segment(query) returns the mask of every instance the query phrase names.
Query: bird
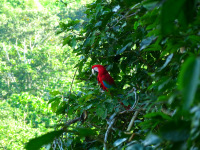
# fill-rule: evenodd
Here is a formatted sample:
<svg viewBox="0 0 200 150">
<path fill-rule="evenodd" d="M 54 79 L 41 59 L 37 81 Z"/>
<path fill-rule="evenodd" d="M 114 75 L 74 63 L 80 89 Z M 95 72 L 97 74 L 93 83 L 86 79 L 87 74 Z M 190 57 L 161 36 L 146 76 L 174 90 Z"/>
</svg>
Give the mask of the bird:
<svg viewBox="0 0 200 150">
<path fill-rule="evenodd" d="M 113 78 L 112 78 L 104 66 L 100 65 L 93 65 L 92 68 L 92 74 L 95 74 L 96 71 L 98 74 L 97 79 L 98 83 L 103 90 L 106 91 L 104 90 L 108 91 L 108 89 L 116 89 L 116 85 Z"/>
<path fill-rule="evenodd" d="M 117 89 L 117 87 L 114 80 L 110 75 L 104 66 L 102 65 L 96 64 L 98 65 L 93 65 L 92 68 L 92 74 L 95 74 L 96 71 L 98 73 L 97 78 L 98 83 L 103 90 L 109 92 L 115 89 Z M 125 106 L 121 101 L 120 103 L 125 109 L 129 109 L 130 108 L 130 104 L 129 106 Z"/>
</svg>

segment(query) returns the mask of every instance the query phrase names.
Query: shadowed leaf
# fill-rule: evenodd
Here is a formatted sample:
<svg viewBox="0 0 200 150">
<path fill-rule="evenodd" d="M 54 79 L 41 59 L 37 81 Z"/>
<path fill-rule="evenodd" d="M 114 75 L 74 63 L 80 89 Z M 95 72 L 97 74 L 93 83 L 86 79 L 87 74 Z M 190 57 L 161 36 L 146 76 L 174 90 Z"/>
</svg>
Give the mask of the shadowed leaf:
<svg viewBox="0 0 200 150">
<path fill-rule="evenodd" d="M 178 80 L 178 84 L 179 88 L 182 92 L 184 102 L 183 105 L 183 109 L 188 110 L 191 105 L 192 105 L 195 95 L 196 90 L 199 83 L 200 71 L 200 58 L 196 58 L 193 56 L 191 56 L 185 61 L 181 68 L 180 75 L 179 73 Z"/>
<path fill-rule="evenodd" d="M 63 130 L 59 130 L 61 131 L 53 131 L 48 133 L 36 138 L 32 139 L 26 144 L 25 148 L 28 150 L 36 150 L 40 149 L 43 145 L 49 144 L 51 142 L 56 138 L 60 136 L 63 132 Z"/>
</svg>

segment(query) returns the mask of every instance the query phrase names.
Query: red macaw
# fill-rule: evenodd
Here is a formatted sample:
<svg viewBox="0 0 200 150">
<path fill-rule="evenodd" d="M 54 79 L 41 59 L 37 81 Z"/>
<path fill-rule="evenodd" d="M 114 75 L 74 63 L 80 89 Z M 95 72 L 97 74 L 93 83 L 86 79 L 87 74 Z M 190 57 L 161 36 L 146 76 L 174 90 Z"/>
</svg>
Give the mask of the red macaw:
<svg viewBox="0 0 200 150">
<path fill-rule="evenodd" d="M 105 91 L 105 90 L 108 91 L 108 89 L 115 89 L 116 87 L 116 85 L 113 78 L 110 75 L 104 66 L 100 65 L 93 65 L 92 68 L 92 72 L 94 75 L 94 72 L 98 72 L 97 80 L 101 88 Z M 126 106 L 121 102 L 120 101 L 121 105 L 123 105 L 125 109 L 129 109 L 130 108 L 130 104 L 129 106 Z"/>
</svg>

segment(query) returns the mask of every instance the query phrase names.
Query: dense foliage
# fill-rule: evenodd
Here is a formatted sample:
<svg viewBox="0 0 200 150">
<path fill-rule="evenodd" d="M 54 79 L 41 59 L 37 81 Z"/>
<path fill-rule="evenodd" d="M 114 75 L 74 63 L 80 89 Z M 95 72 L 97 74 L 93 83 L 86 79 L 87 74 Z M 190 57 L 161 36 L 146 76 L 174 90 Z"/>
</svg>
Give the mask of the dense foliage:
<svg viewBox="0 0 200 150">
<path fill-rule="evenodd" d="M 50 106 L 59 119 L 54 130 L 29 141 L 26 145 L 26 149 L 38 149 L 43 146 L 54 149 L 154 149 L 185 149 L 197 150 L 200 146 L 200 105 L 199 101 L 200 97 L 200 52 L 199 48 L 200 44 L 199 28 L 200 20 L 199 8 L 200 4 L 199 0 L 165 0 L 161 1 L 155 0 L 97 0 L 85 6 L 85 14 L 83 14 L 82 9 L 75 9 L 71 18 L 66 15 L 60 15 L 59 30 L 56 30 L 58 39 L 62 36 L 62 43 L 64 47 L 70 46 L 79 59 L 76 64 L 76 71 L 71 71 L 75 74 L 69 78 L 73 81 L 70 86 L 67 78 L 65 78 L 63 83 L 67 82 L 67 85 L 58 86 L 61 80 L 54 74 L 48 74 L 48 70 L 44 70 L 44 76 L 49 75 L 45 81 L 52 77 L 53 82 L 47 86 L 51 89 L 45 88 L 39 91 L 44 94 L 47 92 Z M 91 76 L 91 66 L 95 64 L 105 65 L 107 69 L 115 80 L 117 85 L 117 90 L 111 92 L 115 94 L 110 95 L 109 92 L 101 92 L 95 76 Z M 56 53 L 57 56 L 51 59 L 48 48 L 45 47 L 42 52 L 37 50 L 39 56 L 44 53 L 49 53 L 43 57 L 38 69 L 43 68 L 44 63 L 51 62 L 50 64 L 55 62 L 55 58 L 63 60 L 67 58 L 62 54 L 70 54 L 68 49 L 62 50 L 66 53 Z M 57 71 L 57 67 L 61 67 L 62 71 L 69 74 L 72 68 L 64 68 L 64 62 L 68 65 L 67 60 L 62 62 L 50 69 Z M 35 81 L 31 81 L 31 87 L 38 87 L 37 83 L 43 85 L 50 82 L 41 83 L 36 77 Z M 132 106 L 132 110 L 126 110 L 120 105 L 119 101 Z M 63 7 L 69 8 L 69 3 L 62 2 Z M 5 64 L 9 62 L 6 52 L 4 58 Z M 13 73 L 9 70 L 6 75 L 10 77 Z M 2 81 L 10 81 L 4 75 Z M 42 111 L 41 118 L 48 117 Z M 28 78 L 24 79 L 25 83 L 29 83 Z M 13 93 L 8 90 L 3 94 Z M 14 95 L 10 98 L 17 97 L 21 97 L 18 95 Z M 39 118 L 35 118 L 37 122 L 41 122 Z M 25 91 L 30 86 L 25 86 Z M 27 113 L 32 117 L 33 113 Z M 32 50 L 28 53 L 33 54 Z M 40 110 L 36 109 L 37 114 Z"/>
<path fill-rule="evenodd" d="M 71 76 L 68 74 L 64 75 L 67 70 L 72 69 L 72 65 L 76 60 L 73 55 L 71 55 L 69 48 L 61 49 L 61 44 L 58 43 L 61 37 L 55 37 L 55 31 L 58 24 L 59 18 L 59 12 L 64 11 L 63 9 L 59 10 L 59 7 L 53 7 L 50 14 L 48 9 L 42 11 L 41 12 L 39 8 L 37 9 L 31 5 L 30 7 L 27 0 L 27 5 L 24 1 L 22 4 L 28 8 L 19 7 L 15 8 L 11 7 L 7 1 L 2 6 L 1 23 L 2 36 L 0 37 L 1 45 L 1 49 L 0 53 L 1 57 L 1 71 L 0 78 L 1 86 L 0 88 L 2 92 L 1 95 L 3 98 L 7 98 L 13 93 L 19 93 L 25 91 L 30 93 L 34 95 L 43 95 L 51 90 L 49 88 L 55 89 L 56 88 L 62 87 L 67 85 L 67 79 Z M 30 8 L 31 6 L 34 8 Z M 42 7 L 41 5 L 38 6 Z M 73 58 L 75 59 L 68 59 Z"/>
<path fill-rule="evenodd" d="M 72 46 L 74 53 L 81 58 L 75 67 L 77 67 L 76 80 L 72 86 L 76 85 L 78 81 L 85 83 L 79 92 L 73 92 L 73 87 L 69 93 L 54 92 L 55 97 L 49 100 L 57 114 L 62 114 L 67 117 L 62 119 L 57 132 L 51 132 L 57 137 L 53 144 L 54 148 L 61 145 L 66 148 L 71 149 L 180 149 L 197 149 L 200 147 L 199 142 L 200 134 L 199 130 L 200 126 L 199 114 L 200 106 L 199 100 L 200 96 L 200 90 L 199 83 L 200 75 L 199 26 L 200 22 L 199 17 L 199 1 L 195 0 L 184 0 L 180 1 L 166 0 L 162 1 L 152 0 L 138 0 L 134 1 L 126 0 L 114 0 L 110 1 L 104 0 L 98 0 L 88 5 L 85 12 L 87 16 L 87 20 L 68 20 L 65 22 L 60 22 L 60 33 L 65 33 L 65 37 L 62 44 Z M 114 78 L 122 94 L 119 101 L 123 101 L 125 105 L 131 104 L 135 108 L 131 111 L 124 111 L 115 97 L 110 97 L 108 92 L 101 92 L 96 81 L 96 77 L 90 77 L 91 67 L 93 64 L 101 64 L 107 66 L 107 69 Z M 31 147 L 32 141 L 27 145 L 27 149 Z M 37 139 L 44 138 L 45 135 Z"/>
</svg>

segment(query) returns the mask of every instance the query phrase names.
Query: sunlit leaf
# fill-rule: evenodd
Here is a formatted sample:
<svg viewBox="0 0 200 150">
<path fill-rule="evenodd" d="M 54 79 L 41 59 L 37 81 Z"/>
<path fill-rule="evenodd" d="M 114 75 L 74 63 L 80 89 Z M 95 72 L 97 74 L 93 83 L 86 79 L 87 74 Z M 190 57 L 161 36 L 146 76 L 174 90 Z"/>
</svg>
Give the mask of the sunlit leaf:
<svg viewBox="0 0 200 150">
<path fill-rule="evenodd" d="M 52 91 L 49 93 L 53 96 L 55 96 L 61 94 L 61 92 L 57 90 L 53 91 Z"/>
<path fill-rule="evenodd" d="M 59 105 L 61 101 L 61 99 L 57 97 L 56 97 L 52 103 L 51 101 L 51 108 L 53 112 L 57 112 L 55 111 L 57 110 Z"/>
</svg>

